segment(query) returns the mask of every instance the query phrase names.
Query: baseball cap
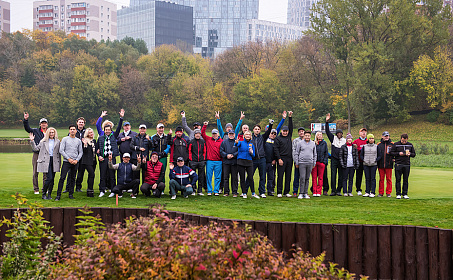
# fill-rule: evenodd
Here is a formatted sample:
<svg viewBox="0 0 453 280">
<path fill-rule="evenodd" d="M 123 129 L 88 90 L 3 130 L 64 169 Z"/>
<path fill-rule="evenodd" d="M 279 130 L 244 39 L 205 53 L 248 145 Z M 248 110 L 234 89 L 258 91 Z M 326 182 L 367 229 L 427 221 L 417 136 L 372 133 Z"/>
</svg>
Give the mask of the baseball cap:
<svg viewBox="0 0 453 280">
<path fill-rule="evenodd" d="M 39 123 L 45 122 L 48 123 L 47 119 L 45 118 L 41 118 Z"/>
<path fill-rule="evenodd" d="M 194 132 L 194 134 L 201 134 L 201 130 L 199 129 L 195 129 Z"/>
<path fill-rule="evenodd" d="M 361 128 L 359 131 L 359 132 L 366 131 L 368 130 L 365 128 Z"/>
<path fill-rule="evenodd" d="M 183 157 L 178 157 L 177 159 L 177 163 L 178 162 L 184 161 Z"/>
<path fill-rule="evenodd" d="M 216 129 L 213 129 L 211 133 L 214 134 L 214 133 L 217 134 L 220 132 Z"/>
<path fill-rule="evenodd" d="M 165 124 L 159 123 L 156 128 L 164 127 L 164 125 Z"/>
<path fill-rule="evenodd" d="M 277 130 L 276 129 L 272 129 L 271 132 L 272 133 L 277 133 Z"/>
<path fill-rule="evenodd" d="M 124 122 L 123 126 L 130 125 L 130 122 L 126 121 L 127 122 Z"/>
<path fill-rule="evenodd" d="M 147 128 L 145 124 L 141 124 L 139 127 L 139 129 L 144 128 L 146 129 Z"/>
<path fill-rule="evenodd" d="M 125 157 L 130 158 L 131 157 L 129 153 L 124 153 L 122 157 L 124 158 Z"/>
<path fill-rule="evenodd" d="M 299 127 L 298 130 L 298 132 L 302 130 L 305 131 L 305 128 L 303 127 Z"/>
<path fill-rule="evenodd" d="M 382 136 L 389 136 L 389 132 L 388 131 L 384 131 L 382 134 Z"/>
<path fill-rule="evenodd" d="M 193 126 L 201 126 L 201 123 L 199 122 L 195 122 L 194 121 Z"/>
<path fill-rule="evenodd" d="M 235 133 L 231 128 L 228 132 L 228 134 L 234 134 Z"/>
<path fill-rule="evenodd" d="M 158 155 L 158 153 L 154 151 L 154 152 L 151 153 L 151 157 L 153 155 Z"/>
</svg>

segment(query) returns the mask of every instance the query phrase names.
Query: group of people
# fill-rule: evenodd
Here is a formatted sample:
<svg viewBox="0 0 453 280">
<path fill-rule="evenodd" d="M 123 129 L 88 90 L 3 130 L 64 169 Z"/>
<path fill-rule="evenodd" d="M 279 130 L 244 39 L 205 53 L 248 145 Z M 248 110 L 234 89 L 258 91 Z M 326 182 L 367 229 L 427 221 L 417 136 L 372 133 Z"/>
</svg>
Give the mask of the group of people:
<svg viewBox="0 0 453 280">
<path fill-rule="evenodd" d="M 408 141 L 408 134 L 402 134 L 400 141 L 393 143 L 387 130 L 383 133 L 380 142 L 376 143 L 374 134 L 367 134 L 367 128 L 360 129 L 358 139 L 354 140 L 350 132 L 343 138 L 343 131 L 339 128 L 333 134 L 329 128 L 330 113 L 326 117 L 326 135 L 331 144 L 331 154 L 321 131 L 315 133 L 314 142 L 311 138 L 312 132 L 298 127 L 298 138 L 292 139 L 293 129 L 292 111 L 282 113 L 282 118 L 277 127 L 273 129 L 274 121 L 270 119 L 263 133 L 260 125 L 256 124 L 253 129 L 242 123 L 245 116 L 242 111 L 236 127 L 231 123 L 221 126 L 220 112 L 216 112 L 217 128 L 211 129 L 211 137 L 206 134 L 208 123 L 195 122 L 190 128 L 187 123 L 185 112 L 181 111 L 182 125 L 176 128 L 174 137 L 172 130 L 165 134 L 163 123 L 156 125 L 157 133 L 149 136 L 146 124 L 140 124 L 138 132 L 132 131 L 130 122 L 123 122 L 125 112 L 121 109 L 118 126 L 114 132 L 114 123 L 104 119 L 107 114 L 104 110 L 96 122 L 97 140 L 92 128 L 85 128 L 85 118 L 78 118 L 75 125 L 69 125 L 69 134 L 60 141 L 56 129 L 48 126 L 47 119 L 41 118 L 39 128 L 29 128 L 28 113 L 24 113 L 24 128 L 30 135 L 30 140 L 33 151 L 33 185 L 35 194 L 40 194 L 38 184 L 38 173 L 43 173 L 42 199 L 52 199 L 55 173 L 61 171 L 55 201 L 60 200 L 63 192 L 69 192 L 69 199 L 74 199 L 74 191 L 81 192 L 85 170 L 88 174 L 87 197 L 94 197 L 94 180 L 96 167 L 99 163 L 99 197 L 103 197 L 110 189 L 110 197 L 130 193 L 131 198 L 136 198 L 140 191 L 146 196 L 160 197 L 164 194 L 167 164 L 169 168 L 169 195 L 175 200 L 179 191 L 186 199 L 191 195 L 204 195 L 203 190 L 210 196 L 230 196 L 247 198 L 250 188 L 251 196 L 258 199 L 273 195 L 277 186 L 276 197 L 296 197 L 309 200 L 310 175 L 312 196 L 329 195 L 327 168 L 329 157 L 331 168 L 331 196 L 352 196 L 353 180 L 355 174 L 357 195 L 362 195 L 362 180 L 365 173 L 366 188 L 363 197 L 376 197 L 376 173 L 379 169 L 379 197 L 392 197 L 392 171 L 395 167 L 396 187 L 396 198 L 408 198 L 408 178 L 410 171 L 410 157 L 415 157 L 415 148 Z M 257 193 L 255 189 L 254 176 L 257 169 L 259 178 Z M 295 168 L 292 194 L 289 188 L 294 166 Z M 66 179 L 66 190 L 62 190 Z M 115 163 L 118 156 L 121 162 Z M 384 191 L 385 180 L 388 185 Z M 288 117 L 288 126 L 284 124 Z M 404 184 L 401 191 L 401 179 Z"/>
</svg>

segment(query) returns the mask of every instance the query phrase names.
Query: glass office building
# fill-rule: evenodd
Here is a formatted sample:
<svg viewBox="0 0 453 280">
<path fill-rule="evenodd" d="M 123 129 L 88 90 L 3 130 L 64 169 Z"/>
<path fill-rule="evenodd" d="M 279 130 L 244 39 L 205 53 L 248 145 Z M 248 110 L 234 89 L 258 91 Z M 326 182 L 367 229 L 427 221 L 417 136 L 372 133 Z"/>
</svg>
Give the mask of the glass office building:
<svg viewBox="0 0 453 280">
<path fill-rule="evenodd" d="M 142 39 L 146 42 L 149 52 L 153 51 L 157 47 L 164 44 L 171 44 L 176 45 L 180 42 L 186 45 L 192 45 L 193 39 L 193 8 L 168 2 L 149 0 L 131 0 L 131 6 L 118 11 L 118 39 L 120 40 L 126 37 L 138 38 Z"/>
<path fill-rule="evenodd" d="M 300 26 L 306 28 L 310 28 L 310 15 L 312 6 L 319 0 L 288 0 L 287 20 L 287 24 Z"/>
</svg>

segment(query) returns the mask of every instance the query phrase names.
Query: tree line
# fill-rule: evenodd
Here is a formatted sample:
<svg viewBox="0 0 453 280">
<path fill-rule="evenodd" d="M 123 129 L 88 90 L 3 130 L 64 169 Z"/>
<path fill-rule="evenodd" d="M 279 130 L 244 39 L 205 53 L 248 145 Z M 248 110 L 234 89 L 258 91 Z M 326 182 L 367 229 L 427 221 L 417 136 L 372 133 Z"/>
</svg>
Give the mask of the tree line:
<svg viewBox="0 0 453 280">
<path fill-rule="evenodd" d="M 435 109 L 441 112 L 439 119 L 449 122 L 453 121 L 453 77 L 451 24 L 452 18 L 449 6 L 443 6 L 440 0 L 417 1 L 413 0 L 321 0 L 314 5 L 312 17 L 313 27 L 301 40 L 284 44 L 276 42 L 250 42 L 231 49 L 210 60 L 180 50 L 174 46 L 163 45 L 149 53 L 143 40 L 128 38 L 118 41 L 91 41 L 61 32 L 26 31 L 3 35 L 0 40 L 0 124 L 4 126 L 19 125 L 24 109 L 36 120 L 45 116 L 53 126 L 71 124 L 81 115 L 92 125 L 102 110 L 126 109 L 128 120 L 134 124 L 143 123 L 155 126 L 159 121 L 169 125 L 180 123 L 180 111 L 185 110 L 189 121 L 213 120 L 215 111 L 221 111 L 221 117 L 231 121 L 238 119 L 242 110 L 246 112 L 246 122 L 264 124 L 270 118 L 277 118 L 284 109 L 294 111 L 294 122 L 307 126 L 311 122 L 320 122 L 327 112 L 331 112 L 338 123 L 360 124 L 371 126 L 385 122 L 407 121 L 410 111 Z"/>
</svg>

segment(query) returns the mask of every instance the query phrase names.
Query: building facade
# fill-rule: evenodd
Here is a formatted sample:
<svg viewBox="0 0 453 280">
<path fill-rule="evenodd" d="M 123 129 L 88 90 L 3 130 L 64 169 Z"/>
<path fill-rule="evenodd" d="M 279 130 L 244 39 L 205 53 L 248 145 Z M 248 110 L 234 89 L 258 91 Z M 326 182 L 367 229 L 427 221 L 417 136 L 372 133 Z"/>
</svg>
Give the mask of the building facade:
<svg viewBox="0 0 453 280">
<path fill-rule="evenodd" d="M 310 16 L 312 5 L 319 1 L 315 0 L 288 0 L 287 20 L 287 24 L 300 26 L 306 28 L 310 28 Z"/>
<path fill-rule="evenodd" d="M 291 41 L 295 41 L 303 37 L 304 33 L 303 32 L 308 29 L 300 26 L 279 23 L 268 21 L 254 19 L 248 21 L 248 41 L 257 42 L 264 42 L 276 41 L 281 43 L 285 43 Z"/>
<path fill-rule="evenodd" d="M 117 39 L 117 8 L 115 4 L 102 0 L 49 0 L 47 1 L 37 1 L 33 2 L 33 30 L 39 29 L 44 32 L 55 31 L 61 30 L 67 33 L 74 33 L 89 40 L 94 39 L 98 41 L 105 40 L 113 40 Z"/>
<path fill-rule="evenodd" d="M 4 32 L 10 33 L 10 8 L 10 3 L 6 1 L 2 1 L 0 0 L 0 31 L 1 29 L 0 35 L 1 37 L 1 33 Z"/>
<path fill-rule="evenodd" d="M 160 45 L 167 44 L 192 46 L 193 38 L 193 8 L 168 2 L 156 1 L 131 0 L 131 6 L 118 11 L 118 39 L 122 39 L 126 37 L 131 37 L 135 39 L 144 39 L 150 52 Z M 135 6 L 132 5 L 134 2 Z"/>
</svg>

